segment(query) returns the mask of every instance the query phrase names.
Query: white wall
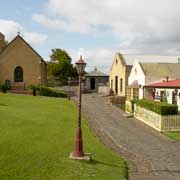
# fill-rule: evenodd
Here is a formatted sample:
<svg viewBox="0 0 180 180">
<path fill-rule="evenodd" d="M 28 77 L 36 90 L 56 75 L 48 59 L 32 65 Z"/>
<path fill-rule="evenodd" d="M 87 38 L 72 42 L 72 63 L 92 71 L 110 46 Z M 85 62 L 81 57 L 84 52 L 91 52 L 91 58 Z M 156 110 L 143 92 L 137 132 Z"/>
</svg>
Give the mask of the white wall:
<svg viewBox="0 0 180 180">
<path fill-rule="evenodd" d="M 174 89 L 169 89 L 157 88 L 156 91 L 156 93 L 157 91 L 160 96 L 160 91 L 164 91 L 165 89 L 167 96 L 167 100 L 169 104 L 172 104 L 172 91 L 173 93 Z M 178 89 L 178 93 L 176 94 L 178 94 L 177 99 L 178 110 L 180 111 L 180 98 L 179 97 L 180 89 Z"/>
<path fill-rule="evenodd" d="M 128 85 L 131 85 L 134 81 L 138 81 L 138 84 L 142 86 L 141 87 L 139 90 L 139 98 L 142 99 L 143 97 L 143 87 L 145 84 L 145 78 L 146 78 L 144 73 L 139 63 L 137 62 L 135 62 L 131 70 L 130 74 L 128 78 Z"/>
</svg>

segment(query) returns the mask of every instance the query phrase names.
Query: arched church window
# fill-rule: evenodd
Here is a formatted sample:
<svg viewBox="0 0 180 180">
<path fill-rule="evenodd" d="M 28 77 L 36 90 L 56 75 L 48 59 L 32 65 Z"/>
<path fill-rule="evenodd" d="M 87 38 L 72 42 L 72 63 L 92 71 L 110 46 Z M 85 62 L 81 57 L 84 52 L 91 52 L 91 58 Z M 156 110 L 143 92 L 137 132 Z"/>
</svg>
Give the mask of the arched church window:
<svg viewBox="0 0 180 180">
<path fill-rule="evenodd" d="M 14 81 L 17 82 L 23 82 L 23 69 L 19 66 L 15 68 L 14 73 Z"/>
</svg>

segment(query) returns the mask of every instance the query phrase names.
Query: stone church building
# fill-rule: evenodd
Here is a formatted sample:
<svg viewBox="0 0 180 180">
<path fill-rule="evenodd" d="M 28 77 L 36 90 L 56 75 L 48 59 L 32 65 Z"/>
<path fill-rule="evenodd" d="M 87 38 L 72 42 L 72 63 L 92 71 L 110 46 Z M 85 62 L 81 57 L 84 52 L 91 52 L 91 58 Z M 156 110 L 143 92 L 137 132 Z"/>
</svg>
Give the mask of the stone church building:
<svg viewBox="0 0 180 180">
<path fill-rule="evenodd" d="M 0 34 L 0 84 L 6 84 L 10 85 L 15 89 L 26 89 L 31 85 L 45 85 L 47 82 L 47 65 L 43 58 L 18 34 L 11 42 L 7 44 L 5 40 L 5 36 L 1 33 Z"/>
</svg>

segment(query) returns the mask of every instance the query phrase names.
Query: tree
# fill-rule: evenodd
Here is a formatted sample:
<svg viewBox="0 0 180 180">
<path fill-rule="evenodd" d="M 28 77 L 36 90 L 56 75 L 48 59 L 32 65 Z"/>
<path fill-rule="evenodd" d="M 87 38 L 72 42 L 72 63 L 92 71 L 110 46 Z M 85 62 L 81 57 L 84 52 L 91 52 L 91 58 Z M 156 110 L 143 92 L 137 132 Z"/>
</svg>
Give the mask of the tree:
<svg viewBox="0 0 180 180">
<path fill-rule="evenodd" d="M 50 56 L 51 60 L 49 64 L 48 65 L 48 74 L 57 77 L 63 84 L 67 82 L 69 76 L 70 77 L 76 77 L 78 76 L 76 68 L 71 63 L 72 60 L 68 53 L 64 50 L 60 49 L 52 49 L 52 54 Z"/>
</svg>

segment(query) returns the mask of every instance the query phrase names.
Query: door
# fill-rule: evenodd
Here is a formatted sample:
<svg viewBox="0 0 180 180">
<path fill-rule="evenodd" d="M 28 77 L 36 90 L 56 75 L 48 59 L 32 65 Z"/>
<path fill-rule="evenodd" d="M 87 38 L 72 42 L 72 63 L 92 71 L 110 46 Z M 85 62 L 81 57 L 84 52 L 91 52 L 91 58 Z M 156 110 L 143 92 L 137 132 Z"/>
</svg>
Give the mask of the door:
<svg viewBox="0 0 180 180">
<path fill-rule="evenodd" d="M 95 90 L 95 78 L 91 78 L 90 81 L 90 86 L 91 90 Z"/>
<path fill-rule="evenodd" d="M 118 76 L 115 76 L 115 93 L 118 94 Z"/>
<path fill-rule="evenodd" d="M 160 101 L 163 102 L 165 98 L 164 95 L 165 95 L 164 91 L 160 91 Z"/>
</svg>

